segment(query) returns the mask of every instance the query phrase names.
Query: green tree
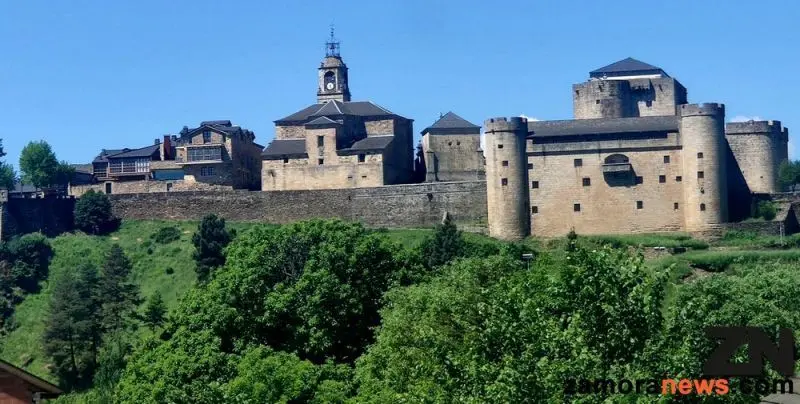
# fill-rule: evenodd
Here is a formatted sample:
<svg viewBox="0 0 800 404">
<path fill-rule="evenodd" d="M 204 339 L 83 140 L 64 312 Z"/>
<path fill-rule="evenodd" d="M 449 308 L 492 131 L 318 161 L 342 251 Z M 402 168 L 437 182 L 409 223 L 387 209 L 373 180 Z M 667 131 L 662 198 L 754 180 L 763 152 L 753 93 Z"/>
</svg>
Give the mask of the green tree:
<svg viewBox="0 0 800 404">
<path fill-rule="evenodd" d="M 224 265 L 225 261 L 224 249 L 232 239 L 225 227 L 225 220 L 213 214 L 204 217 L 198 227 L 197 231 L 192 238 L 192 242 L 195 247 L 193 257 L 196 263 L 196 270 L 199 282 L 205 282 L 209 280 L 212 271 L 216 268 Z"/>
<path fill-rule="evenodd" d="M 89 190 L 80 197 L 76 203 L 75 207 L 74 216 L 75 226 L 79 229 L 90 234 L 103 234 L 114 230 L 120 221 L 113 216 L 111 202 L 106 194 Z"/>
<path fill-rule="evenodd" d="M 135 317 L 136 309 L 140 301 L 138 286 L 130 281 L 131 263 L 124 253 L 120 246 L 115 244 L 106 255 L 106 260 L 101 272 L 98 290 L 99 297 L 101 301 L 101 323 L 105 332 L 115 332 L 129 330 Z"/>
<path fill-rule="evenodd" d="M 800 183 L 800 161 L 796 161 L 784 160 L 779 167 L 779 181 L 783 189 L 787 189 L 790 187 Z"/>
<path fill-rule="evenodd" d="M 147 302 L 144 313 L 143 318 L 144 323 L 152 330 L 154 331 L 164 323 L 165 316 L 167 311 L 166 306 L 160 293 L 157 291 L 151 295 Z"/>
<path fill-rule="evenodd" d="M 0 188 L 4 188 L 8 190 L 13 189 L 17 178 L 16 172 L 12 166 L 3 161 L 0 161 Z M 0 139 L 0 158 L 7 156 L 3 148 L 2 143 L 2 139 Z"/>
<path fill-rule="evenodd" d="M 53 256 L 53 251 L 46 237 L 39 233 L 31 233 L 11 240 L 7 245 L 7 249 L 9 258 L 13 263 L 13 269 L 12 271 L 15 284 L 27 292 L 32 292 L 37 291 L 39 282 L 47 277 L 50 261 Z"/>
<path fill-rule="evenodd" d="M 63 386 L 69 389 L 82 389 L 90 386 L 97 366 L 97 355 L 101 341 L 101 329 L 99 319 L 99 304 L 96 298 L 96 290 L 98 281 L 96 271 L 90 264 L 79 266 L 75 273 L 68 273 L 57 279 L 53 288 L 49 311 L 43 336 L 44 350 L 53 363 L 53 370 Z"/>
<path fill-rule="evenodd" d="M 426 264 L 430 268 L 438 267 L 450 261 L 464 253 L 465 244 L 461 234 L 457 227 L 452 221 L 449 215 L 446 215 L 442 224 L 437 225 L 434 235 L 426 240 L 422 245 L 422 254 Z"/>
<path fill-rule="evenodd" d="M 31 184 L 38 188 L 50 186 L 55 184 L 59 173 L 59 163 L 50 145 L 44 141 L 31 141 L 21 150 L 19 165 L 22 172 L 22 179 L 24 183 Z"/>
</svg>

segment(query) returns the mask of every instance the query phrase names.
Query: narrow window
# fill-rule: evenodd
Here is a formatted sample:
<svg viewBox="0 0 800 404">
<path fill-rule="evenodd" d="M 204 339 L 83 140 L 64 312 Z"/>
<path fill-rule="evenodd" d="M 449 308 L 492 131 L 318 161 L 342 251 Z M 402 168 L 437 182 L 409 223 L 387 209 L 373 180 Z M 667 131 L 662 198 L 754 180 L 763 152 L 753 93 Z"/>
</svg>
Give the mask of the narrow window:
<svg viewBox="0 0 800 404">
<path fill-rule="evenodd" d="M 532 206 L 531 209 L 532 214 L 537 214 L 538 212 L 538 206 Z"/>
<path fill-rule="evenodd" d="M 659 175 L 659 183 L 666 183 L 666 176 L 664 175 Z"/>
<path fill-rule="evenodd" d="M 681 182 L 682 180 L 682 176 L 676 176 L 675 180 L 677 181 L 675 182 Z"/>
<path fill-rule="evenodd" d="M 501 181 L 501 185 L 505 186 L 508 185 L 508 181 L 507 178 L 502 178 Z"/>
<path fill-rule="evenodd" d="M 448 142 L 448 146 L 452 146 L 452 142 L 450 142 L 452 141 Z"/>
<path fill-rule="evenodd" d="M 590 178 L 586 177 L 588 178 L 583 178 L 582 181 L 583 186 L 590 186 L 591 184 Z"/>
<path fill-rule="evenodd" d="M 678 210 L 679 208 L 679 203 L 677 202 L 675 202 L 673 206 L 674 210 Z"/>
<path fill-rule="evenodd" d="M 643 209 L 643 201 L 636 201 L 636 205 L 637 209 Z"/>
<path fill-rule="evenodd" d="M 596 101 L 596 104 L 600 104 L 600 100 L 598 98 Z"/>
<path fill-rule="evenodd" d="M 502 144 L 498 144 L 498 149 L 502 149 L 503 147 L 503 145 Z"/>
<path fill-rule="evenodd" d="M 697 154 L 697 158 L 700 159 L 702 159 L 704 157 L 703 152 L 698 152 Z"/>
<path fill-rule="evenodd" d="M 530 170 L 534 169 L 533 168 L 533 164 L 532 163 L 528 163 L 527 165 L 527 169 Z"/>
<path fill-rule="evenodd" d="M 457 146 L 460 145 L 460 141 L 457 141 L 456 144 Z"/>
<path fill-rule="evenodd" d="M 635 179 L 635 183 L 638 184 L 643 184 L 643 177 L 641 176 L 636 176 Z"/>
<path fill-rule="evenodd" d="M 353 178 L 353 176 L 352 175 L 348 175 L 347 179 L 350 180 L 354 179 Z"/>
<path fill-rule="evenodd" d="M 320 158 L 319 160 L 318 158 L 318 165 L 323 165 L 324 163 L 324 159 Z"/>
<path fill-rule="evenodd" d="M 509 163 L 508 161 L 502 161 L 502 166 L 507 167 L 508 167 Z"/>
<path fill-rule="evenodd" d="M 670 156 L 666 155 L 667 156 L 663 156 L 663 161 L 665 164 L 669 164 L 670 162 Z"/>
<path fill-rule="evenodd" d="M 288 158 L 284 158 L 283 161 L 284 164 L 288 164 L 289 160 Z"/>
<path fill-rule="evenodd" d="M 705 211 L 706 209 L 706 205 L 703 203 L 700 204 L 700 209 L 701 211 Z"/>
<path fill-rule="evenodd" d="M 204 131 L 202 135 L 203 141 L 203 143 L 210 143 L 211 141 L 211 132 L 209 131 Z"/>
<path fill-rule="evenodd" d="M 209 176 L 213 176 L 214 174 L 214 167 L 208 167 L 208 174 Z"/>
<path fill-rule="evenodd" d="M 574 167 L 581 167 L 582 165 L 582 159 L 578 158 L 579 159 L 574 159 Z"/>
<path fill-rule="evenodd" d="M 362 175 L 361 177 L 362 179 L 366 179 L 368 177 L 366 175 Z"/>
<path fill-rule="evenodd" d="M 702 171 L 698 171 L 697 174 L 697 178 L 699 179 L 703 179 L 704 177 L 704 172 Z"/>
<path fill-rule="evenodd" d="M 321 135 L 317 137 L 318 141 L 318 147 L 323 147 L 324 145 L 324 136 L 321 136 Z"/>
<path fill-rule="evenodd" d="M 578 205 L 577 203 L 573 205 L 573 208 L 574 212 L 579 212 L 581 211 L 581 207 L 579 203 Z"/>
<path fill-rule="evenodd" d="M 538 189 L 539 187 L 539 182 L 537 181 L 532 181 L 532 188 L 534 189 Z"/>
<path fill-rule="evenodd" d="M 365 162 L 365 154 L 359 154 L 358 157 L 358 162 L 361 163 Z"/>
</svg>

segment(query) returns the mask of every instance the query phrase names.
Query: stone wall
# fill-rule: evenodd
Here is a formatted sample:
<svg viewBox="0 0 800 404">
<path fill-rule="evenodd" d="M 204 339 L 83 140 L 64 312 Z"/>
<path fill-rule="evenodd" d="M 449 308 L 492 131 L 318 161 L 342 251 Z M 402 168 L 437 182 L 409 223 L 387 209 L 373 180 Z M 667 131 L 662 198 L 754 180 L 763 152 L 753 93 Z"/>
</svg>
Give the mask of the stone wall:
<svg viewBox="0 0 800 404">
<path fill-rule="evenodd" d="M 218 185 L 195 181 L 193 176 L 190 180 L 158 181 L 154 180 L 117 181 L 94 184 L 74 185 L 70 185 L 69 190 L 69 195 L 76 197 L 80 197 L 85 192 L 91 189 L 97 192 L 102 192 L 106 194 L 107 184 L 111 184 L 111 194 L 159 193 L 164 192 L 195 191 L 218 191 L 231 190 L 234 188 L 229 185 Z"/>
<path fill-rule="evenodd" d="M 34 232 L 41 232 L 48 236 L 55 236 L 61 233 L 72 230 L 74 225 L 74 209 L 76 198 L 46 197 L 44 198 L 12 198 L 2 205 L 2 238 L 7 239 L 14 236 Z"/>
<path fill-rule="evenodd" d="M 464 181 L 485 179 L 484 159 L 480 144 L 480 134 L 455 134 L 451 135 L 437 134 L 426 134 L 422 140 L 422 144 L 426 159 L 427 177 L 429 181 Z"/>
<path fill-rule="evenodd" d="M 285 223 L 315 218 L 340 218 L 345 220 L 361 222 L 371 227 L 391 227 L 408 228 L 431 227 L 440 222 L 444 212 L 449 212 L 454 221 L 466 230 L 480 230 L 486 226 L 487 207 L 486 200 L 486 183 L 481 181 L 402 185 L 367 188 L 320 190 L 271 191 L 267 192 L 247 191 L 157 193 L 118 195 L 110 195 L 115 214 L 124 219 L 200 220 L 206 214 L 215 213 L 231 221 L 251 221 L 273 223 Z"/>
</svg>

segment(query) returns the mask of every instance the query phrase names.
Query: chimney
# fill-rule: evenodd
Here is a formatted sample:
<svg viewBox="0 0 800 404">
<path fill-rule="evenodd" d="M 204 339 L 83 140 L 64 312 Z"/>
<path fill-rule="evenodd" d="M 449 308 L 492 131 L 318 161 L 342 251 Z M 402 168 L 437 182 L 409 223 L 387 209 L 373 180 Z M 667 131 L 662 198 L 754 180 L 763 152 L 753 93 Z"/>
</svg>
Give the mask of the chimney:
<svg viewBox="0 0 800 404">
<path fill-rule="evenodd" d="M 175 136 L 165 135 L 163 137 L 163 144 L 161 148 L 162 150 L 162 160 L 174 160 L 171 138 Z"/>
<path fill-rule="evenodd" d="M 154 145 L 160 145 L 161 141 L 160 139 L 156 138 L 154 141 Z"/>
</svg>

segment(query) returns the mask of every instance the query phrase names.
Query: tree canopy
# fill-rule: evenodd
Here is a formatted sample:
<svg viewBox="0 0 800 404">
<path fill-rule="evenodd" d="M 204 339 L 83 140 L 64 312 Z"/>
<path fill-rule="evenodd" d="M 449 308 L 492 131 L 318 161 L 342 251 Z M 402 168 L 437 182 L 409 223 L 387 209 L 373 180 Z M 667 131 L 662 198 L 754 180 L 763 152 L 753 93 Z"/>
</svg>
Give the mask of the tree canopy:
<svg viewBox="0 0 800 404">
<path fill-rule="evenodd" d="M 19 165 L 22 172 L 22 181 L 35 187 L 40 188 L 57 185 L 66 184 L 74 173 L 74 169 L 65 162 L 59 162 L 50 145 L 44 141 L 29 142 L 22 150 L 20 157 Z"/>
</svg>

